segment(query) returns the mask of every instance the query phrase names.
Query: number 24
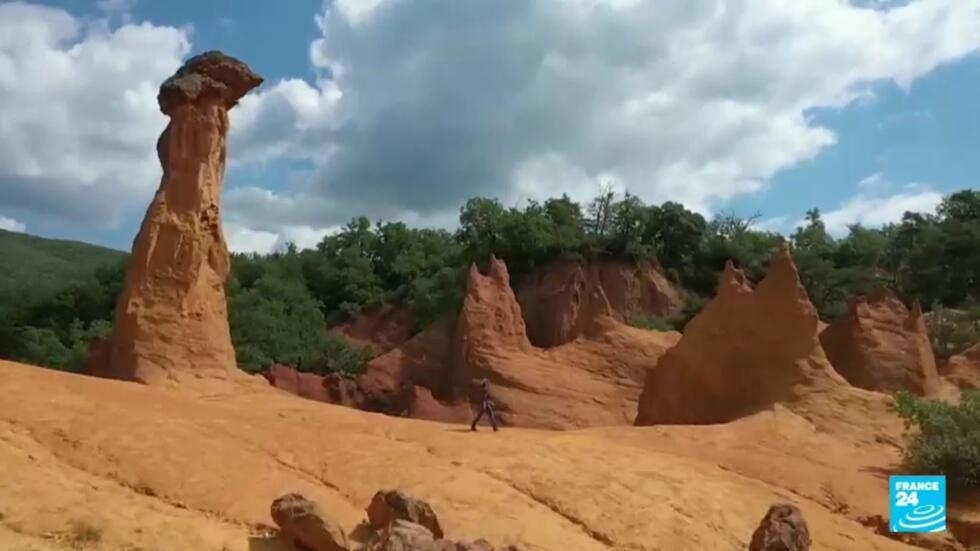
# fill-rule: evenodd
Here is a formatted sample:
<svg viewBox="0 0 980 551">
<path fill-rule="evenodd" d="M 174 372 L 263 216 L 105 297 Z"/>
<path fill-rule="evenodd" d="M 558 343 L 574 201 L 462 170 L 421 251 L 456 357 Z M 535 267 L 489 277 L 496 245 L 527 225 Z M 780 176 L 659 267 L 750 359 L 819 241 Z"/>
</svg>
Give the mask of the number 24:
<svg viewBox="0 0 980 551">
<path fill-rule="evenodd" d="M 908 492 L 903 491 L 899 491 L 896 495 L 896 506 L 905 506 L 909 505 L 916 506 L 918 505 L 918 499 L 916 491 Z"/>
</svg>

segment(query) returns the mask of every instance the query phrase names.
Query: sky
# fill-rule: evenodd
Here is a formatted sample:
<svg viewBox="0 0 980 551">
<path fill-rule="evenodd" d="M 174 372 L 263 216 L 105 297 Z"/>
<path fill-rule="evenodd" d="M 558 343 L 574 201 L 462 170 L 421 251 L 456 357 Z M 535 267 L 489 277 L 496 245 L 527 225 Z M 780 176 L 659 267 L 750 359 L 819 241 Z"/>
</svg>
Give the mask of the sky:
<svg viewBox="0 0 980 551">
<path fill-rule="evenodd" d="M 291 242 L 308 248 L 356 215 L 452 229 L 462 203 L 474 196 L 495 197 L 509 207 L 564 194 L 586 204 L 605 184 L 651 203 L 677 201 L 708 217 L 723 213 L 758 217 L 759 227 L 788 234 L 811 208 L 819 208 L 831 233 L 842 237 L 854 223 L 874 226 L 899 220 L 905 211 L 932 211 L 944 195 L 980 184 L 980 0 L 375 0 L 67 0 L 0 3 L 0 228 L 128 249 L 162 175 L 154 146 L 167 121 L 155 103 L 159 85 L 191 55 L 216 48 L 245 61 L 266 81 L 233 109 L 222 209 L 226 238 L 234 251 L 272 252 Z"/>
</svg>

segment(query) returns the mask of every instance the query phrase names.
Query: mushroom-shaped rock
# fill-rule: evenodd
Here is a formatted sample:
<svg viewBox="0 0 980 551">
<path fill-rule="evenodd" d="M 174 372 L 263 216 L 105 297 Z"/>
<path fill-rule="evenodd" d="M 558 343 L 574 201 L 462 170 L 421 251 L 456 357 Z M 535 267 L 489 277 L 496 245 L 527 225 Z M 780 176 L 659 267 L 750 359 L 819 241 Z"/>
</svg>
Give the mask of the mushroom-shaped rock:
<svg viewBox="0 0 980 551">
<path fill-rule="evenodd" d="M 422 500 L 416 498 L 401 490 L 391 490 L 389 491 L 379 491 L 375 494 L 366 510 L 369 524 L 376 530 L 381 530 L 393 524 L 397 520 L 402 520 L 423 526 L 437 539 L 441 539 L 444 535 L 437 517 L 429 504 Z"/>
<path fill-rule="evenodd" d="M 273 521 L 279 526 L 281 538 L 311 551 L 349 551 L 350 547 L 346 535 L 338 525 L 323 515 L 316 503 L 309 500 L 299 494 L 286 494 L 273 501 L 270 512 Z"/>
<path fill-rule="evenodd" d="M 163 177 L 135 239 L 123 288 L 118 297 L 112 334 L 88 369 L 91 374 L 152 384 L 195 383 L 234 379 L 256 383 L 238 370 L 230 336 L 224 287 L 229 271 L 229 254 L 222 230 L 220 214 L 220 195 L 225 166 L 227 133 L 229 128 L 228 110 L 245 94 L 263 81 L 242 62 L 218 52 L 208 52 L 192 58 L 161 86 L 158 98 L 161 110 L 171 118 L 157 143 L 158 154 L 163 170 Z"/>
<path fill-rule="evenodd" d="M 162 84 L 158 96 L 158 104 L 164 114 L 172 116 L 177 107 L 188 104 L 197 105 L 208 102 L 217 102 L 227 110 L 236 105 L 239 99 L 263 82 L 262 78 L 254 72 L 244 63 L 219 51 L 208 51 L 188 59 L 182 67 Z"/>
<path fill-rule="evenodd" d="M 768 511 L 753 534 L 749 546 L 749 551 L 808 551 L 811 545 L 811 541 L 807 524 L 800 511 L 794 504 L 774 504 Z"/>
</svg>

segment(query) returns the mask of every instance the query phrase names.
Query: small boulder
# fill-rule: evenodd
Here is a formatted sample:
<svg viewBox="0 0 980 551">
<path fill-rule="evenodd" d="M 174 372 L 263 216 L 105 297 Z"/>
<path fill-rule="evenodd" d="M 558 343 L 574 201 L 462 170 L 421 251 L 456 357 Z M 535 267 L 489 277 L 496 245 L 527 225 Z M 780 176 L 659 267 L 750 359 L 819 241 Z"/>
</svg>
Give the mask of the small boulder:
<svg viewBox="0 0 980 551">
<path fill-rule="evenodd" d="M 371 548 L 380 551 L 412 551 L 433 549 L 436 541 L 432 532 L 425 527 L 402 519 L 394 519 L 381 533 L 379 545 Z"/>
<path fill-rule="evenodd" d="M 317 504 L 296 493 L 282 496 L 273 501 L 270 512 L 273 520 L 278 526 L 280 530 L 280 537 L 294 544 L 298 547 L 312 551 L 349 551 L 350 547 L 344 532 L 338 525 L 323 515 Z"/>
<path fill-rule="evenodd" d="M 436 539 L 431 531 L 425 527 L 403 519 L 397 518 L 380 533 L 380 538 L 377 543 L 369 547 L 369 551 L 495 551 L 494 547 L 484 539 L 479 539 L 475 541 L 453 541 L 442 539 Z M 501 551 L 518 551 L 516 546 L 509 546 Z"/>
<path fill-rule="evenodd" d="M 811 541 L 807 525 L 799 509 L 791 504 L 776 504 L 771 506 L 752 536 L 748 551 L 806 551 L 810 549 Z"/>
<path fill-rule="evenodd" d="M 443 538 L 444 533 L 434 512 L 429 504 L 413 497 L 401 490 L 377 491 L 366 510 L 370 527 L 380 531 L 393 524 L 398 520 L 403 520 L 425 527 L 437 539 Z"/>
</svg>

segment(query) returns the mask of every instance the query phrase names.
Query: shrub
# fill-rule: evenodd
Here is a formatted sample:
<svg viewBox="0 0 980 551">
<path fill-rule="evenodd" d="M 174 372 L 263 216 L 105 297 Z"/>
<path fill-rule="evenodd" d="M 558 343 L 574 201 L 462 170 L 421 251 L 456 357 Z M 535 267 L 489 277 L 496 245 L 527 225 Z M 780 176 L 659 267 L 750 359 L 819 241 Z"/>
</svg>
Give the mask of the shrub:
<svg viewBox="0 0 980 551">
<path fill-rule="evenodd" d="M 953 491 L 980 488 L 980 392 L 965 392 L 959 405 L 918 398 L 906 392 L 897 394 L 896 403 L 898 412 L 905 419 L 906 427 L 917 429 L 904 453 L 904 466 L 913 473 L 946 475 L 948 488 Z"/>
<path fill-rule="evenodd" d="M 630 325 L 637 328 L 656 331 L 666 332 L 675 330 L 674 326 L 667 320 L 653 316 L 635 316 L 630 321 Z"/>
<path fill-rule="evenodd" d="M 372 357 L 371 347 L 354 346 L 343 337 L 326 333 L 322 338 L 319 354 L 311 362 L 300 365 L 299 370 L 325 375 L 333 373 L 351 376 L 363 373 L 367 363 Z"/>
</svg>

